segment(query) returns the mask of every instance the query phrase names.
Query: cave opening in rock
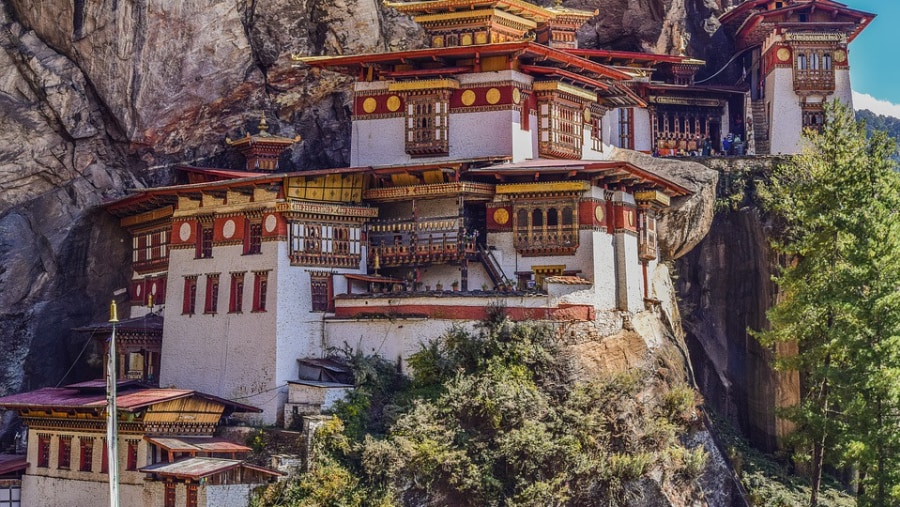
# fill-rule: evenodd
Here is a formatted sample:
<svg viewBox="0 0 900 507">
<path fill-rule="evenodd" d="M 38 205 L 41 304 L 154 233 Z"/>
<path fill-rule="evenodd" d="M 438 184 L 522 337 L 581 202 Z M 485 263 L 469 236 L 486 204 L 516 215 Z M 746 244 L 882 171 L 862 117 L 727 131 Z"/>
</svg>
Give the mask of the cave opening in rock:
<svg viewBox="0 0 900 507">
<path fill-rule="evenodd" d="M 84 0 L 74 0 L 73 11 L 73 37 L 80 37 L 83 28 L 84 20 Z"/>
</svg>

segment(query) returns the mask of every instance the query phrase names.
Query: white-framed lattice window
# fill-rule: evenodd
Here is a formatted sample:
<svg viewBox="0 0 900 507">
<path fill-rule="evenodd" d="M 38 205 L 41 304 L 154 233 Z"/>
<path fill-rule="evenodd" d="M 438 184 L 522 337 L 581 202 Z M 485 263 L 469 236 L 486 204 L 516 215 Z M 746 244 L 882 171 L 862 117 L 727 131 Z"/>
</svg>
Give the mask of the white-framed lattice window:
<svg viewBox="0 0 900 507">
<path fill-rule="evenodd" d="M 289 235 L 290 253 L 292 261 L 295 265 L 308 265 L 339 266 L 348 267 L 357 265 L 361 259 L 362 249 L 362 230 L 360 224 L 291 222 L 289 228 Z"/>
<path fill-rule="evenodd" d="M 539 102 L 538 111 L 540 149 L 543 155 L 554 157 L 569 158 L 580 158 L 583 140 L 582 133 L 583 126 L 582 105 L 575 102 L 571 102 L 556 96 L 546 96 Z"/>
<path fill-rule="evenodd" d="M 137 267 L 166 261 L 168 257 L 169 229 L 167 228 L 157 229 L 137 232 L 133 235 L 132 254 L 132 261 Z"/>
<path fill-rule="evenodd" d="M 641 210 L 638 214 L 639 244 L 639 258 L 644 261 L 653 260 L 657 258 L 658 243 L 657 240 L 657 226 L 655 214 L 651 211 Z"/>
<path fill-rule="evenodd" d="M 619 108 L 619 135 L 620 147 L 624 149 L 634 149 L 634 108 Z M 680 124 L 676 123 L 676 134 L 680 129 Z"/>
<path fill-rule="evenodd" d="M 449 91 L 429 91 L 428 93 L 418 94 L 412 94 L 406 97 L 406 152 L 414 156 L 439 155 L 449 155 Z"/>
</svg>

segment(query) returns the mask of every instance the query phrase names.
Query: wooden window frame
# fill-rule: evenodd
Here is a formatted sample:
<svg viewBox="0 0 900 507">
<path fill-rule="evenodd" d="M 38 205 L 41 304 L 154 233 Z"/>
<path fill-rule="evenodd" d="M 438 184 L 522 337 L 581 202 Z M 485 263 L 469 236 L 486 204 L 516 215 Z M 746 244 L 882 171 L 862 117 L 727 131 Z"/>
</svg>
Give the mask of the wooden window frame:
<svg viewBox="0 0 900 507">
<path fill-rule="evenodd" d="M 619 108 L 619 136 L 620 148 L 632 150 L 634 149 L 634 108 L 629 107 L 627 108 Z"/>
<path fill-rule="evenodd" d="M 406 96 L 405 125 L 405 152 L 414 157 L 429 156 L 449 156 L 449 90 L 428 90 L 421 92 L 413 92 Z"/>
<path fill-rule="evenodd" d="M 311 296 L 311 312 L 334 312 L 333 293 L 333 276 L 330 274 L 311 274 L 310 286 Z"/>
<path fill-rule="evenodd" d="M 186 507 L 198 507 L 198 485 L 194 483 L 186 483 Z"/>
<path fill-rule="evenodd" d="M 251 221 L 246 224 L 244 243 L 244 255 L 252 255 L 261 254 L 262 236 L 262 223 L 258 221 Z"/>
<path fill-rule="evenodd" d="M 540 96 L 538 107 L 538 127 L 539 151 L 541 155 L 553 158 L 580 159 L 583 153 L 583 112 L 584 108 L 582 103 L 553 94 Z"/>
<path fill-rule="evenodd" d="M 93 464 L 93 456 L 94 438 L 81 436 L 83 437 L 79 437 L 79 471 L 86 472 L 91 472 Z"/>
<path fill-rule="evenodd" d="M 199 276 L 195 275 L 184 276 L 184 289 L 182 313 L 184 315 L 192 315 L 196 313 L 197 280 Z"/>
<path fill-rule="evenodd" d="M 101 473 L 108 474 L 109 470 L 109 453 L 107 440 L 104 436 L 102 439 L 102 446 L 101 469 Z"/>
<path fill-rule="evenodd" d="M 199 228 L 197 239 L 197 243 L 196 258 L 200 259 L 213 258 L 213 253 L 214 229 L 213 224 L 201 224 Z"/>
<path fill-rule="evenodd" d="M 67 470 L 71 468 L 72 435 L 59 435 L 58 438 L 57 461 L 57 469 Z"/>
<path fill-rule="evenodd" d="M 138 468 L 137 463 L 138 459 L 139 441 L 135 440 L 126 440 L 127 447 L 126 462 L 126 471 L 136 471 Z"/>
<path fill-rule="evenodd" d="M 204 310 L 204 314 L 216 314 L 218 309 L 219 289 L 219 274 L 217 273 L 206 274 L 206 288 Z"/>
<path fill-rule="evenodd" d="M 229 313 L 242 313 L 243 301 L 244 282 L 245 272 L 232 272 L 231 275 L 229 304 Z"/>
<path fill-rule="evenodd" d="M 164 488 L 164 507 L 175 507 L 176 503 L 176 484 L 171 481 L 166 481 Z"/>
<path fill-rule="evenodd" d="M 37 467 L 42 468 L 49 468 L 50 464 L 50 459 L 51 443 L 52 437 L 48 434 L 38 434 L 38 439 L 37 444 L 38 450 L 37 463 Z"/>
<path fill-rule="evenodd" d="M 254 272 L 254 283 L 253 304 L 252 311 L 255 313 L 266 312 L 268 285 L 268 271 L 262 271 L 260 272 Z"/>
</svg>

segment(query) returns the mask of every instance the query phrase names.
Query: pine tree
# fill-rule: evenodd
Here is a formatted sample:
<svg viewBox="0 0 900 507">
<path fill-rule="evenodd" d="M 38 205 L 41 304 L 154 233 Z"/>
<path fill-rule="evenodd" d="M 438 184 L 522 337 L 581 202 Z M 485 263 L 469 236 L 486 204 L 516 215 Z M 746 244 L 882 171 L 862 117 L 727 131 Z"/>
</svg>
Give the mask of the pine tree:
<svg viewBox="0 0 900 507">
<path fill-rule="evenodd" d="M 867 139 L 864 126 L 857 123 L 848 107 L 835 103 L 826 106 L 827 120 L 821 132 L 808 132 L 808 149 L 784 166 L 777 168 L 762 192 L 766 208 L 784 220 L 784 231 L 774 247 L 789 260 L 777 279 L 783 298 L 768 314 L 771 330 L 758 334 L 763 343 L 794 341 L 800 346 L 798 355 L 778 358 L 777 368 L 799 370 L 804 380 L 801 402 L 785 414 L 797 424 L 798 458 L 809 458 L 812 472 L 811 506 L 818 506 L 818 494 L 824 465 L 860 467 L 859 504 L 886 506 L 900 500 L 900 332 L 900 180 L 890 159 L 894 145 L 883 133 Z"/>
</svg>

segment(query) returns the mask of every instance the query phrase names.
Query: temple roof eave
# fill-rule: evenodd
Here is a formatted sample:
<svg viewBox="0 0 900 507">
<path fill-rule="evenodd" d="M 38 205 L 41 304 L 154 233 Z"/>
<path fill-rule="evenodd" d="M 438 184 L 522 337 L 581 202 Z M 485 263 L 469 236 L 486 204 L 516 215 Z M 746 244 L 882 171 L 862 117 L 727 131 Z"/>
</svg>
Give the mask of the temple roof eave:
<svg viewBox="0 0 900 507">
<path fill-rule="evenodd" d="M 509 55 L 517 59 L 534 58 L 544 66 L 552 64 L 575 67 L 583 71 L 605 79 L 626 81 L 633 77 L 627 73 L 616 69 L 581 57 L 570 52 L 529 41 L 509 42 L 438 48 L 429 48 L 387 53 L 374 53 L 358 55 L 301 57 L 293 56 L 293 60 L 308 65 L 356 76 L 361 69 L 381 65 L 391 65 L 408 64 L 415 61 L 432 62 L 436 59 L 466 59 L 480 57 Z"/>
</svg>

